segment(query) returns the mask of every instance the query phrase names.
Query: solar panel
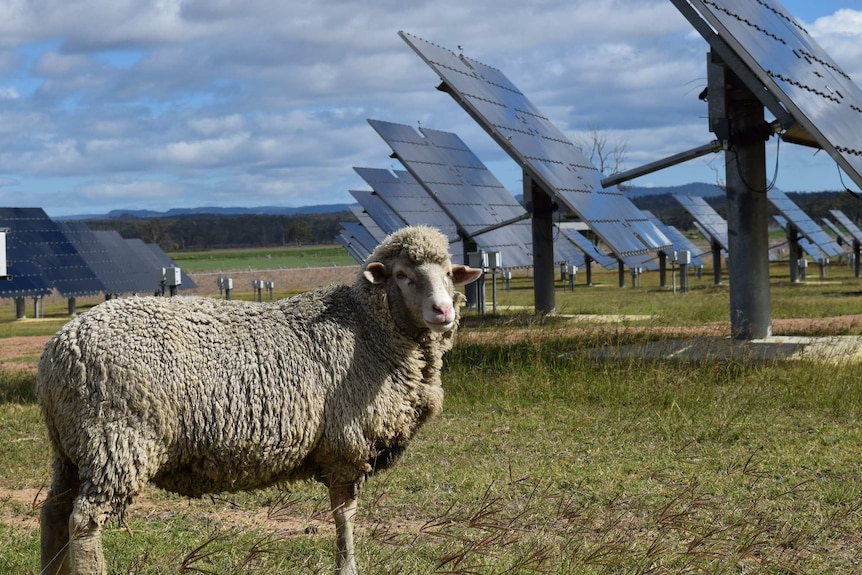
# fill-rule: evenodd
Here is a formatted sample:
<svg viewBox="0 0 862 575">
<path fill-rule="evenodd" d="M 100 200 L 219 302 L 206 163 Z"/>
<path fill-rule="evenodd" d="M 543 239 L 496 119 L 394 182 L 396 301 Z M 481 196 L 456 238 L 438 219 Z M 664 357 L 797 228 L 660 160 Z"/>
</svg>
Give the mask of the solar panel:
<svg viewBox="0 0 862 575">
<path fill-rule="evenodd" d="M 821 251 L 816 244 L 810 241 L 805 237 L 799 237 L 796 241 L 801 249 L 816 261 L 829 257 Z M 791 225 L 787 218 L 777 214 L 774 218 L 785 232 L 789 232 L 789 226 Z M 791 254 L 791 257 L 795 257 L 795 254 Z"/>
<path fill-rule="evenodd" d="M 440 76 L 450 94 L 528 173 L 569 210 L 577 214 L 620 259 L 654 250 L 669 249 L 671 242 L 615 187 L 601 189 L 601 175 L 590 163 L 579 149 L 531 103 L 503 73 L 498 70 L 406 33 L 398 32 L 408 45 Z"/>
<path fill-rule="evenodd" d="M 787 221 L 804 236 L 806 240 L 818 248 L 818 252 L 822 252 L 827 257 L 838 257 L 844 254 L 844 250 L 819 226 L 782 191 L 773 188 L 767 192 L 767 198 Z"/>
<path fill-rule="evenodd" d="M 824 225 L 828 228 L 836 235 L 837 241 L 841 244 L 846 245 L 852 247 L 854 242 L 833 222 L 827 218 L 823 218 L 822 221 Z"/>
<path fill-rule="evenodd" d="M 604 252 L 595 244 L 578 230 L 564 222 L 559 224 L 560 233 L 565 236 L 567 240 L 577 246 L 582 253 L 606 269 L 615 269 L 618 265 L 614 257 L 610 256 Z M 555 250 L 557 249 L 555 243 Z"/>
<path fill-rule="evenodd" d="M 349 192 L 358 202 L 383 232 L 390 234 L 399 229 L 404 227 L 408 224 L 386 204 L 379 195 L 373 192 L 352 190 Z"/>
<path fill-rule="evenodd" d="M 348 250 L 357 254 L 353 257 L 360 263 L 363 263 L 379 243 L 361 224 L 352 222 L 342 223 L 344 237 L 347 241 Z"/>
<path fill-rule="evenodd" d="M 75 247 L 103 285 L 106 294 L 118 294 L 136 291 L 129 278 L 119 264 L 119 259 L 117 255 L 110 252 L 107 246 L 103 243 L 98 235 L 90 230 L 84 222 L 66 220 L 56 222 L 67 238 Z"/>
<path fill-rule="evenodd" d="M 839 210 L 830 210 L 830 212 L 835 219 L 843 226 L 856 242 L 862 244 L 862 232 L 844 213 Z"/>
<path fill-rule="evenodd" d="M 356 218 L 358 222 L 372 237 L 378 244 L 383 241 L 387 235 L 361 206 L 354 205 L 349 207 L 349 209 Z"/>
<path fill-rule="evenodd" d="M 759 97 L 779 120 L 789 113 L 798 125 L 785 134 L 787 140 L 819 146 L 824 149 L 858 185 L 862 186 L 862 151 L 859 144 L 859 135 L 862 131 L 862 91 L 851 79 L 814 40 L 806 30 L 775 0 L 671 0 L 716 51 L 727 61 L 734 53 L 753 74 L 753 78 L 741 75 L 750 91 Z M 726 54 L 728 47 L 733 54 Z"/>
<path fill-rule="evenodd" d="M 104 286 L 56 224 L 45 213 L 41 208 L 0 208 L 0 227 L 9 229 L 7 236 L 7 268 L 12 280 L 0 282 L 0 298 L 50 295 L 52 288 L 56 289 L 64 298 L 96 294 L 104 290 Z"/>
<path fill-rule="evenodd" d="M 727 222 L 708 204 L 704 198 L 696 196 L 680 195 L 673 196 L 694 219 L 696 224 L 699 228 L 705 237 L 713 243 L 717 243 L 723 250 L 728 251 Z"/>
<path fill-rule="evenodd" d="M 674 250 L 679 251 L 684 250 L 689 252 L 691 256 L 691 265 L 701 266 L 704 262 L 699 258 L 700 249 L 688 239 L 685 235 L 672 225 L 665 224 L 656 216 L 647 210 L 643 210 L 644 214 L 664 233 L 666 237 L 670 238 L 673 243 Z"/>
<path fill-rule="evenodd" d="M 152 252 L 152 256 L 156 265 L 155 272 L 158 274 L 160 268 L 180 267 L 181 277 L 181 284 L 177 287 L 181 290 L 197 288 L 197 284 L 183 271 L 181 266 L 177 266 L 173 261 L 157 244 L 151 243 L 145 243 L 145 246 Z"/>
<path fill-rule="evenodd" d="M 385 169 L 363 168 L 353 168 L 379 196 L 382 201 L 408 225 L 427 225 L 435 227 L 448 237 L 450 242 L 457 241 L 460 237 L 456 224 L 428 194 L 426 190 L 408 174 L 404 171 L 394 174 L 390 171 Z"/>
<path fill-rule="evenodd" d="M 527 267 L 532 266 L 531 229 L 526 211 L 460 139 L 457 135 L 439 131 L 422 129 L 420 134 L 409 126 L 368 119 L 370 124 L 389 145 L 413 178 L 453 221 L 461 234 L 475 241 L 478 247 L 487 252 L 501 252 L 504 267 Z M 560 248 L 566 253 L 556 255 L 583 261 L 572 246 Z M 516 222 L 488 231 L 483 231 L 517 218 L 524 218 L 523 222 Z"/>
</svg>

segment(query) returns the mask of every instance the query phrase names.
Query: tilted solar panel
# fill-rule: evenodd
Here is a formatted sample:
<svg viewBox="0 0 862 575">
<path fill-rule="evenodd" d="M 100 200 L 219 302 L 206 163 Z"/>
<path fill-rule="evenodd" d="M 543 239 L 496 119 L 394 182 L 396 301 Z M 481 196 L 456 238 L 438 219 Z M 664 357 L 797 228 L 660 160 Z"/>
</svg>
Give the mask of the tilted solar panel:
<svg viewBox="0 0 862 575">
<path fill-rule="evenodd" d="M 673 196 L 695 220 L 696 223 L 709 241 L 717 242 L 726 252 L 728 249 L 727 222 L 708 204 L 704 198 L 696 196 L 680 195 Z"/>
<path fill-rule="evenodd" d="M 812 219 L 787 196 L 783 191 L 773 188 L 767 192 L 767 198 L 779 212 L 787 220 L 811 243 L 818 247 L 819 251 L 829 257 L 838 257 L 844 254 L 844 250 Z"/>
<path fill-rule="evenodd" d="M 374 192 L 366 191 L 350 190 L 350 194 L 356 199 L 366 212 L 374 221 L 383 232 L 390 234 L 406 226 L 408 224 L 386 204 L 379 195 Z"/>
<path fill-rule="evenodd" d="M 0 297 L 19 297 L 48 295 L 54 288 L 64 297 L 91 295 L 104 291 L 104 287 L 82 257 L 53 220 L 49 218 L 41 208 L 0 208 L 0 227 L 9 229 L 7 236 L 7 266 L 11 281 L 0 282 Z"/>
<path fill-rule="evenodd" d="M 862 186 L 862 148 L 859 137 L 862 132 L 862 91 L 777 0 L 670 0 L 722 57 L 725 50 L 730 49 L 754 75 L 753 79 L 742 77 L 750 91 L 763 100 L 764 88 L 781 107 L 765 102 L 777 119 L 789 113 L 798 125 L 791 128 L 786 135 L 788 140 L 822 147 L 858 185 Z"/>
<path fill-rule="evenodd" d="M 799 247 L 816 261 L 818 261 L 823 258 L 828 258 L 828 256 L 821 251 L 817 245 L 810 241 L 805 237 L 799 237 L 797 240 Z M 788 230 L 789 223 L 788 219 L 780 215 L 773 216 L 781 228 L 787 232 Z M 793 253 L 790 257 L 795 257 Z"/>
<path fill-rule="evenodd" d="M 850 233 L 854 240 L 862 244 L 862 230 L 859 229 L 852 220 L 839 210 L 830 210 L 830 212 L 835 219 Z"/>
<path fill-rule="evenodd" d="M 618 257 L 623 258 L 653 250 L 671 249 L 671 242 L 615 187 L 604 189 L 600 185 L 601 174 L 593 167 L 580 150 L 535 107 L 500 70 L 462 56 L 407 33 L 398 33 L 439 76 L 450 94 L 535 180 L 586 223 Z"/>
</svg>

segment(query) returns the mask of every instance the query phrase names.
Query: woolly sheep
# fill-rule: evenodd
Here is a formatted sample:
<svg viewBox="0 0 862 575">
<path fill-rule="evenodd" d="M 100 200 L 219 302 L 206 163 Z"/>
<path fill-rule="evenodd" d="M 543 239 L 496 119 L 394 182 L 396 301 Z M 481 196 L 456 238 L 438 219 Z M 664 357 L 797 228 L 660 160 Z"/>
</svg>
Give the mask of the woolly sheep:
<svg viewBox="0 0 862 575">
<path fill-rule="evenodd" d="M 432 228 L 420 226 L 398 230 L 372 252 L 352 286 L 330 286 L 268 304 L 191 297 L 111 299 L 70 321 L 45 345 L 35 387 L 54 454 L 52 486 L 41 514 L 41 557 L 43 572 L 80 575 L 105 574 L 101 537 L 103 524 L 112 514 L 121 514 L 147 482 L 182 495 L 198 497 L 207 493 L 253 489 L 289 480 L 312 478 L 327 485 L 336 526 L 336 559 L 341 575 L 356 574 L 351 526 L 358 492 L 367 476 L 394 463 L 421 424 L 441 410 L 443 395 L 440 379 L 441 356 L 451 348 L 462 297 L 453 287 L 476 280 L 481 271 L 450 263 L 447 238 Z"/>
</svg>

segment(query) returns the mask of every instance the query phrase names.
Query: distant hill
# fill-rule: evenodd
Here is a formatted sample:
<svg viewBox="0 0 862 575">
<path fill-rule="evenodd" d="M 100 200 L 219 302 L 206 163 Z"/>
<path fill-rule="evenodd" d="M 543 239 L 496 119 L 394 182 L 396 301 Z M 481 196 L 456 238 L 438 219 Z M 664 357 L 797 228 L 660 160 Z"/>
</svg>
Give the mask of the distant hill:
<svg viewBox="0 0 862 575">
<path fill-rule="evenodd" d="M 85 214 L 61 217 L 56 219 L 95 220 L 118 218 L 166 218 L 205 215 L 298 215 L 331 213 L 349 211 L 349 204 L 322 204 L 296 207 L 266 206 L 248 208 L 236 207 L 217 207 L 177 208 L 161 212 L 150 210 L 131 210 L 125 209 L 113 210 L 105 214 Z"/>
<path fill-rule="evenodd" d="M 724 196 L 725 190 L 718 185 L 698 182 L 677 186 L 667 186 L 645 187 L 631 186 L 625 188 L 625 195 L 632 199 L 648 196 L 668 194 L 673 195 L 685 195 L 703 197 Z"/>
</svg>

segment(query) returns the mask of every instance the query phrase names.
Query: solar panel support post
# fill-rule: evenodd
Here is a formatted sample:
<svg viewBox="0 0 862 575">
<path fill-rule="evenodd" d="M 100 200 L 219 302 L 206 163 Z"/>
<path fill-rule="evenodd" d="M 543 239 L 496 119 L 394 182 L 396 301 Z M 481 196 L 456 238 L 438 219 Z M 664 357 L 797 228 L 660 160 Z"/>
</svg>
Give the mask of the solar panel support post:
<svg viewBox="0 0 862 575">
<path fill-rule="evenodd" d="M 76 297 L 70 297 L 67 299 L 68 309 L 68 316 L 73 317 L 77 315 L 76 308 Z"/>
<path fill-rule="evenodd" d="M 553 202 L 551 196 L 535 182 L 525 170 L 523 176 L 523 188 L 526 208 L 531 214 L 534 279 L 534 299 L 535 313 L 541 316 L 554 315 L 556 310 L 555 299 L 555 271 L 553 249 Z"/>
<path fill-rule="evenodd" d="M 667 283 L 667 253 L 662 250 L 658 252 L 659 260 L 659 271 L 660 287 L 666 287 Z"/>
<path fill-rule="evenodd" d="M 25 298 L 21 297 L 17 297 L 14 299 L 15 303 L 16 315 L 16 319 L 24 319 L 26 316 L 26 302 Z"/>
<path fill-rule="evenodd" d="M 625 265 L 622 260 L 618 260 L 618 284 L 620 288 L 625 288 Z"/>
<path fill-rule="evenodd" d="M 717 286 L 721 284 L 722 274 L 722 261 L 721 252 L 722 248 L 720 243 L 713 239 L 711 240 L 711 250 L 713 258 L 714 284 Z"/>
<path fill-rule="evenodd" d="M 731 330 L 733 338 L 744 340 L 765 338 L 771 335 L 768 245 L 768 205 L 766 185 L 766 162 L 765 139 L 761 137 L 738 137 L 755 132 L 765 124 L 764 105 L 714 53 L 710 52 L 708 60 L 709 115 L 710 128 L 719 139 L 726 139 L 725 162 L 729 261 L 728 269 L 731 280 L 729 285 Z"/>
<path fill-rule="evenodd" d="M 799 234 L 792 224 L 788 222 L 786 233 L 786 238 L 788 242 L 790 283 L 799 283 L 799 259 L 803 256 L 799 242 Z"/>
</svg>

